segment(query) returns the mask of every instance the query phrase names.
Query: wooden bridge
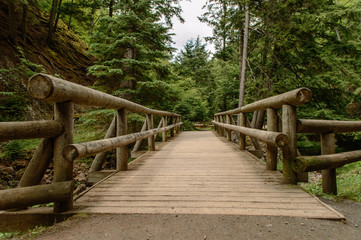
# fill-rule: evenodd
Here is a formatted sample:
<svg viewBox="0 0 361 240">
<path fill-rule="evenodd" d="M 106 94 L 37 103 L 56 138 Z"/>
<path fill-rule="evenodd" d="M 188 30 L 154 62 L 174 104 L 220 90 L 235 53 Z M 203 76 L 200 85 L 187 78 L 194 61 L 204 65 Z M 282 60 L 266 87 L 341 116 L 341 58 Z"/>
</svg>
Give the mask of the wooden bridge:
<svg viewBox="0 0 361 240">
<path fill-rule="evenodd" d="M 282 184 L 282 175 L 278 172 L 269 171 L 265 170 L 265 164 L 247 151 L 241 151 L 234 145 L 229 143 L 211 131 L 201 131 L 199 132 L 184 132 L 174 139 L 160 147 L 159 151 L 148 152 L 130 164 L 128 171 L 120 171 L 96 186 L 74 202 L 75 212 L 100 213 L 140 213 L 207 214 L 262 215 L 336 219 L 342 219 L 342 215 L 294 185 Z"/>
<path fill-rule="evenodd" d="M 361 159 L 361 151 L 355 151 L 335 154 L 335 133 L 361 131 L 361 121 L 347 121 L 305 120 L 297 119 L 296 107 L 309 102 L 312 97 L 311 91 L 305 87 L 255 102 L 239 108 L 216 114 L 213 123 L 216 131 L 180 132 L 181 116 L 175 113 L 156 110 L 45 74 L 37 74 L 29 80 L 28 91 L 34 98 L 54 103 L 54 120 L 25 122 L 14 122 L 0 123 L 0 141 L 31 138 L 42 138 L 40 143 L 24 173 L 17 189 L 0 190 L 0 210 L 28 207 L 37 204 L 54 202 L 54 212 L 131 213 L 217 214 L 263 215 L 337 219 L 343 219 L 344 216 L 303 191 L 296 184 L 301 181 L 307 181 L 308 171 L 323 170 L 323 191 L 330 193 L 337 194 L 335 168 Z M 82 143 L 73 143 L 74 115 L 74 104 L 115 109 L 116 113 L 104 139 Z M 100 174 L 106 158 L 106 152 L 116 148 L 116 168 L 113 173 L 80 196 L 73 197 L 74 184 L 73 179 L 73 164 L 76 159 L 96 155 L 90 170 L 90 174 Z M 297 133 L 317 133 L 321 135 L 322 155 L 306 157 L 297 155 Z M 255 111 L 267 111 L 267 131 L 251 128 L 246 114 Z M 127 127 L 127 111 L 144 114 L 146 120 L 140 132 L 130 133 Z M 128 145 L 135 142 L 133 151 L 137 151 L 143 138 L 148 140 L 148 152 L 128 164 Z M 54 167 L 54 182 L 41 186 L 40 182 L 51 161 Z M 265 163 L 247 151 L 246 137 L 251 139 L 256 150 L 267 158 Z M 158 134 L 162 134 L 162 144 L 156 148 L 155 139 Z M 278 160 L 282 160 L 282 174 L 276 170 Z M 237 137 L 238 146 L 232 142 L 232 134 Z M 258 141 L 264 142 L 266 147 L 264 152 Z M 154 127 L 155 119 L 159 120 L 158 127 Z M 238 116 L 239 120 L 237 125 L 233 116 Z M 282 111 L 282 118 L 277 114 Z M 279 158 L 279 149 L 282 153 Z"/>
</svg>

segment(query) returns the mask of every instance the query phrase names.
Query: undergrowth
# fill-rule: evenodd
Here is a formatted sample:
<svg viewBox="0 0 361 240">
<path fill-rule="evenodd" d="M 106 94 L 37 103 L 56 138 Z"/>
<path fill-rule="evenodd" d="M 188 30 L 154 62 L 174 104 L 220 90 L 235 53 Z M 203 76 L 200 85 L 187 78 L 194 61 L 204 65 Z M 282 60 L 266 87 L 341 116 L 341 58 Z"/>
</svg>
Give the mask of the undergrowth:
<svg viewBox="0 0 361 240">
<path fill-rule="evenodd" d="M 341 167 L 336 170 L 337 175 L 336 179 L 337 183 L 337 190 L 338 194 L 336 195 L 326 194 L 322 193 L 322 180 L 316 181 L 318 182 L 302 183 L 301 185 L 305 190 L 313 195 L 318 196 L 337 201 L 344 199 L 349 199 L 357 202 L 361 202 L 361 162 L 355 162 Z"/>
</svg>

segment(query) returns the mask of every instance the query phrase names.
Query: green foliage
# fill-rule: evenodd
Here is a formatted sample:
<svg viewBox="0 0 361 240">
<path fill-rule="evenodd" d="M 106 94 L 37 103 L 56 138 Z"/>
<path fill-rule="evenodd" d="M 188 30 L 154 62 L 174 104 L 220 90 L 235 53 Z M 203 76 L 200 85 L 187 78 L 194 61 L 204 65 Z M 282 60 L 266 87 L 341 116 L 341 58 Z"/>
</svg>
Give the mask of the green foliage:
<svg viewBox="0 0 361 240">
<path fill-rule="evenodd" d="M 298 134 L 297 137 L 297 149 L 300 151 L 301 155 L 311 155 L 309 156 L 316 155 L 320 155 L 321 151 L 321 146 L 320 142 L 312 141 L 304 134 Z"/>
<path fill-rule="evenodd" d="M 0 92 L 0 111 L 1 109 L 0 116 L 0 121 L 9 121 L 20 120 L 24 120 L 24 113 L 26 109 L 25 100 L 22 96 L 17 95 L 12 92 Z"/>
<path fill-rule="evenodd" d="M 317 196 L 321 196 L 325 198 L 334 200 L 349 199 L 357 202 L 361 202 L 361 161 L 345 165 L 337 169 L 337 175 L 336 179 L 337 183 L 337 189 L 338 195 L 334 195 L 326 194 L 322 193 L 322 182 L 320 179 L 318 182 L 310 183 L 302 183 L 301 186 L 307 191 L 312 194 Z"/>
<path fill-rule="evenodd" d="M 38 64 L 36 64 L 28 60 L 25 55 L 24 51 L 21 47 L 17 47 L 18 53 L 19 53 L 18 57 L 19 57 L 21 63 L 18 68 L 18 71 L 23 75 L 30 77 L 37 73 L 45 72 L 45 70 L 43 66 Z"/>
<path fill-rule="evenodd" d="M 19 232 L 0 232 L 0 239 L 10 239 L 18 236 L 22 234 Z"/>
<path fill-rule="evenodd" d="M 1 154 L 1 158 L 3 159 L 14 160 L 22 158 L 25 156 L 25 150 L 24 152 L 25 146 L 24 141 L 22 140 L 12 140 L 4 146 Z"/>
</svg>

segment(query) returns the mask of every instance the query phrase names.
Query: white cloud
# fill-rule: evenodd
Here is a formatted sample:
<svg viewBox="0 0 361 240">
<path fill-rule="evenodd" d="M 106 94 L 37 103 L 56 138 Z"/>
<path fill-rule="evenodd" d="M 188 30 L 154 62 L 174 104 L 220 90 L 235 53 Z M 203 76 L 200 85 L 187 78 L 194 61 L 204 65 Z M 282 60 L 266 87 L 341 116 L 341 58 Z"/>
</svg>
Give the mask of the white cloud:
<svg viewBox="0 0 361 240">
<path fill-rule="evenodd" d="M 180 23 L 178 19 L 173 19 L 173 29 L 169 32 L 176 34 L 173 38 L 174 43 L 173 47 L 177 48 L 179 52 L 184 46 L 187 41 L 192 38 L 196 39 L 198 35 L 205 43 L 204 37 L 211 36 L 212 34 L 212 29 L 205 23 L 203 23 L 198 20 L 198 16 L 200 16 L 206 11 L 202 8 L 206 2 L 206 0 L 192 0 L 191 2 L 187 1 L 182 1 L 180 5 L 181 5 L 183 11 L 182 16 L 185 20 L 184 24 Z M 208 49 L 214 53 L 214 46 L 207 43 Z"/>
</svg>

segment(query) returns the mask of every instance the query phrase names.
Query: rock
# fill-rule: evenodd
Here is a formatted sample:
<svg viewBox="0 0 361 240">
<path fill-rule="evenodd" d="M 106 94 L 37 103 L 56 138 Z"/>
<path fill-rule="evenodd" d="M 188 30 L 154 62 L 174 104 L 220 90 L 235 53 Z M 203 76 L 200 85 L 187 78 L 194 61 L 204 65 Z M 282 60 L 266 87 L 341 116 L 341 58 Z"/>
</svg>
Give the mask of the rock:
<svg viewBox="0 0 361 240">
<path fill-rule="evenodd" d="M 77 195 L 85 190 L 87 189 L 85 188 L 87 188 L 85 184 L 83 184 L 79 185 L 74 191 L 73 194 L 76 195 Z"/>
<path fill-rule="evenodd" d="M 87 177 L 85 173 L 80 173 L 77 178 L 76 180 L 81 183 L 84 183 L 84 185 L 87 181 Z"/>
</svg>

